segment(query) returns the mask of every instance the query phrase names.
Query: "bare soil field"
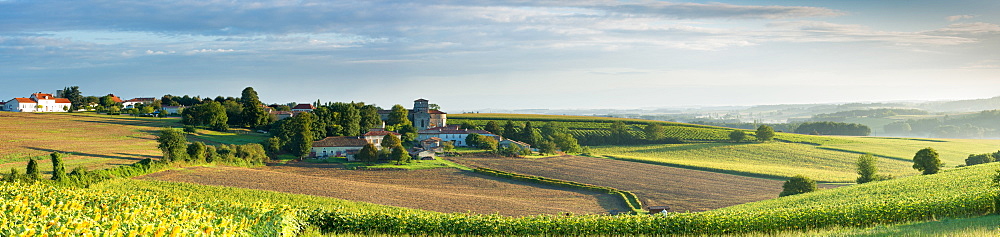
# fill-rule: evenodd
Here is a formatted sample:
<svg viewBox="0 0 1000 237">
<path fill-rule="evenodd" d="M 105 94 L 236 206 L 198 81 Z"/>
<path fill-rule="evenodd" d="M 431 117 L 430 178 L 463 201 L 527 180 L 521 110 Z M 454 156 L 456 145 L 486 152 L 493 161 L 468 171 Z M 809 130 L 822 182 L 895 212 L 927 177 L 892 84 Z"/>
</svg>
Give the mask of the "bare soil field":
<svg viewBox="0 0 1000 237">
<path fill-rule="evenodd" d="M 110 166 L 129 164 L 147 158 L 159 158 L 162 154 L 157 148 L 156 135 L 160 127 L 170 126 L 179 127 L 175 119 L 139 118 L 128 116 L 104 116 L 58 113 L 34 113 L 0 112 L 0 170 L 8 170 L 13 167 L 23 169 L 29 157 L 40 157 L 40 168 L 47 173 L 51 171 L 47 154 L 55 151 L 73 153 L 66 160 L 68 169 L 81 166 L 91 169 L 106 168 Z"/>
<path fill-rule="evenodd" d="M 677 168 L 632 162 L 588 157 L 561 156 L 557 157 L 534 159 L 490 157 L 454 157 L 449 160 L 471 167 L 484 167 L 511 172 L 552 178 L 610 187 L 635 192 L 646 206 L 666 205 L 671 207 L 673 211 L 703 211 L 751 202 L 775 198 L 782 190 L 783 181 Z M 828 188 L 834 186 L 820 185 Z"/>
<path fill-rule="evenodd" d="M 605 213 L 612 209 L 624 210 L 624 204 L 608 194 L 570 190 L 519 182 L 511 182 L 460 170 L 447 168 L 401 171 L 364 171 L 340 169 L 337 165 L 298 162 L 289 164 L 250 169 L 234 167 L 196 167 L 161 172 L 144 176 L 138 178 L 266 190 L 331 197 L 349 200 L 451 213 L 456 212 L 468 212 L 517 216 L 525 215 L 571 213 L 582 214 Z"/>
</svg>

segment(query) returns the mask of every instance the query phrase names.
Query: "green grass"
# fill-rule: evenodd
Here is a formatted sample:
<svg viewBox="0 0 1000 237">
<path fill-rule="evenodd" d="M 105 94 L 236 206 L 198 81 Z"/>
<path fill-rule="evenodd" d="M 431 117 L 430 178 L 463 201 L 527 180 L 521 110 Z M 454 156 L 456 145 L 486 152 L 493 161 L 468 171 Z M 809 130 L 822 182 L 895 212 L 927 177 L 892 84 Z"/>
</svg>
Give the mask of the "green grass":
<svg viewBox="0 0 1000 237">
<path fill-rule="evenodd" d="M 701 167 L 714 171 L 735 171 L 734 173 L 760 174 L 765 177 L 789 177 L 799 174 L 805 175 L 818 181 L 829 182 L 853 182 L 857 176 L 855 164 L 858 154 L 820 149 L 812 145 L 792 143 L 772 142 L 768 143 L 701 143 L 592 147 L 592 153 L 642 161 L 648 163 L 670 165 L 685 167 Z M 879 159 L 880 172 L 900 176 L 918 174 L 911 167 L 911 163 L 897 160 Z"/>
<path fill-rule="evenodd" d="M 918 150 L 928 147 L 934 148 L 940 155 L 940 159 L 944 162 L 947 167 L 952 167 L 965 164 L 964 160 L 971 154 L 991 153 L 1000 150 L 1000 140 L 986 139 L 921 139 L 899 138 L 869 137 L 840 137 L 840 139 L 854 141 L 853 143 L 828 144 L 821 145 L 825 147 L 862 152 L 911 160 Z"/>
<path fill-rule="evenodd" d="M 643 128 L 650 124 L 660 124 L 664 126 L 664 136 L 686 140 L 704 140 L 719 141 L 728 139 L 728 135 L 733 129 L 720 127 L 663 121 L 636 119 L 582 116 L 541 115 L 519 114 L 458 114 L 449 116 L 449 122 L 453 124 L 460 124 L 467 123 L 479 126 L 483 126 L 490 121 L 495 121 L 503 125 L 507 120 L 519 122 L 531 121 L 536 128 L 548 123 L 553 123 L 566 128 L 575 136 L 581 136 L 591 134 L 609 134 L 609 128 L 613 122 L 620 121 L 630 125 L 633 134 L 641 136 Z"/>
</svg>

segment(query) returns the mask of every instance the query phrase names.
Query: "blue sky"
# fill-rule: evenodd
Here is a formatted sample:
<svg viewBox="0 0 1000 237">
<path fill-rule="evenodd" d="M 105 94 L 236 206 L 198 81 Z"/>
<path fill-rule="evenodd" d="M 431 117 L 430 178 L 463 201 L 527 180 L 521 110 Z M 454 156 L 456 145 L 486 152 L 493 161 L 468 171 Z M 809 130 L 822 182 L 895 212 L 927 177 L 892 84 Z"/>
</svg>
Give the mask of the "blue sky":
<svg viewBox="0 0 1000 237">
<path fill-rule="evenodd" d="M 165 95 L 237 96 L 244 87 L 253 86 L 265 102 L 362 101 L 388 107 L 394 104 L 410 105 L 415 98 L 427 98 L 452 113 L 488 108 L 621 108 L 906 100 L 934 100 L 1000 97 L 1000 5 L 998 1 L 605 1 L 215 1 L 34 1 L 0 0 L 0 98 L 24 97 L 35 91 L 51 92 L 75 84 L 87 95 L 114 93 L 126 98 Z"/>
</svg>

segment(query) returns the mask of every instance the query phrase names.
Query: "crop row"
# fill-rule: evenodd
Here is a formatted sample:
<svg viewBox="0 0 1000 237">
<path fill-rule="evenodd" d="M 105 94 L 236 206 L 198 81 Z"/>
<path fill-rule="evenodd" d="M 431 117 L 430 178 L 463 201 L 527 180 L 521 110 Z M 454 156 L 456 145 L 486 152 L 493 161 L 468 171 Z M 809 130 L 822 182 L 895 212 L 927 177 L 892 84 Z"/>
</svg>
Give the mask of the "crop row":
<svg viewBox="0 0 1000 237">
<path fill-rule="evenodd" d="M 149 192 L 138 192 L 125 195 L 111 192 L 52 186 L 39 183 L 31 184 L 17 182 L 0 185 L 0 236 L 66 235 L 79 236 L 91 236 L 97 234 L 104 236 L 207 236 L 215 235 L 270 236 L 295 233 L 301 226 L 299 211 L 281 206 L 264 203 L 247 204 L 236 202 L 197 202 L 182 198 L 165 198 Z"/>
<path fill-rule="evenodd" d="M 587 190 L 604 192 L 616 195 L 621 198 L 623 202 L 627 204 L 633 213 L 638 213 L 643 212 L 643 207 L 637 196 L 631 192 L 620 190 L 614 188 L 582 183 L 537 176 L 527 175 L 484 168 L 480 167 L 473 170 L 474 172 L 493 176 L 529 182 L 543 184 L 581 189 Z"/>
</svg>

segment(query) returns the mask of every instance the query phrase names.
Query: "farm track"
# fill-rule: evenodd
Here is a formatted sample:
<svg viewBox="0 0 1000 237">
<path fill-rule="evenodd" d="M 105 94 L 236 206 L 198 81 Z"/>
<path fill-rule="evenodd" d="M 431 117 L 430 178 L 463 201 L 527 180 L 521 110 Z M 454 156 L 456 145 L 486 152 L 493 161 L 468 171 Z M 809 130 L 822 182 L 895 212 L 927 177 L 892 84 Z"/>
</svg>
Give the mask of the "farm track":
<svg viewBox="0 0 1000 237">
<path fill-rule="evenodd" d="M 166 171 L 139 177 L 145 179 L 267 190 L 329 197 L 449 213 L 456 212 L 468 212 L 514 216 L 545 214 L 573 213 L 580 214 L 606 213 L 610 209 L 623 209 L 625 205 L 609 194 L 562 189 L 521 182 L 514 182 L 449 168 L 405 171 L 366 171 L 344 170 L 335 165 L 302 163 L 288 164 L 254 169 L 233 167 L 194 167 L 186 169 Z"/>
<path fill-rule="evenodd" d="M 667 205 L 674 211 L 703 211 L 751 202 L 775 198 L 781 192 L 783 181 L 765 179 L 663 166 L 633 162 L 587 157 L 562 156 L 542 159 L 506 158 L 455 157 L 452 161 L 472 167 L 485 167 L 493 169 L 610 187 L 635 192 L 646 206 Z M 825 188 L 836 187 L 831 185 L 820 185 Z"/>
</svg>

